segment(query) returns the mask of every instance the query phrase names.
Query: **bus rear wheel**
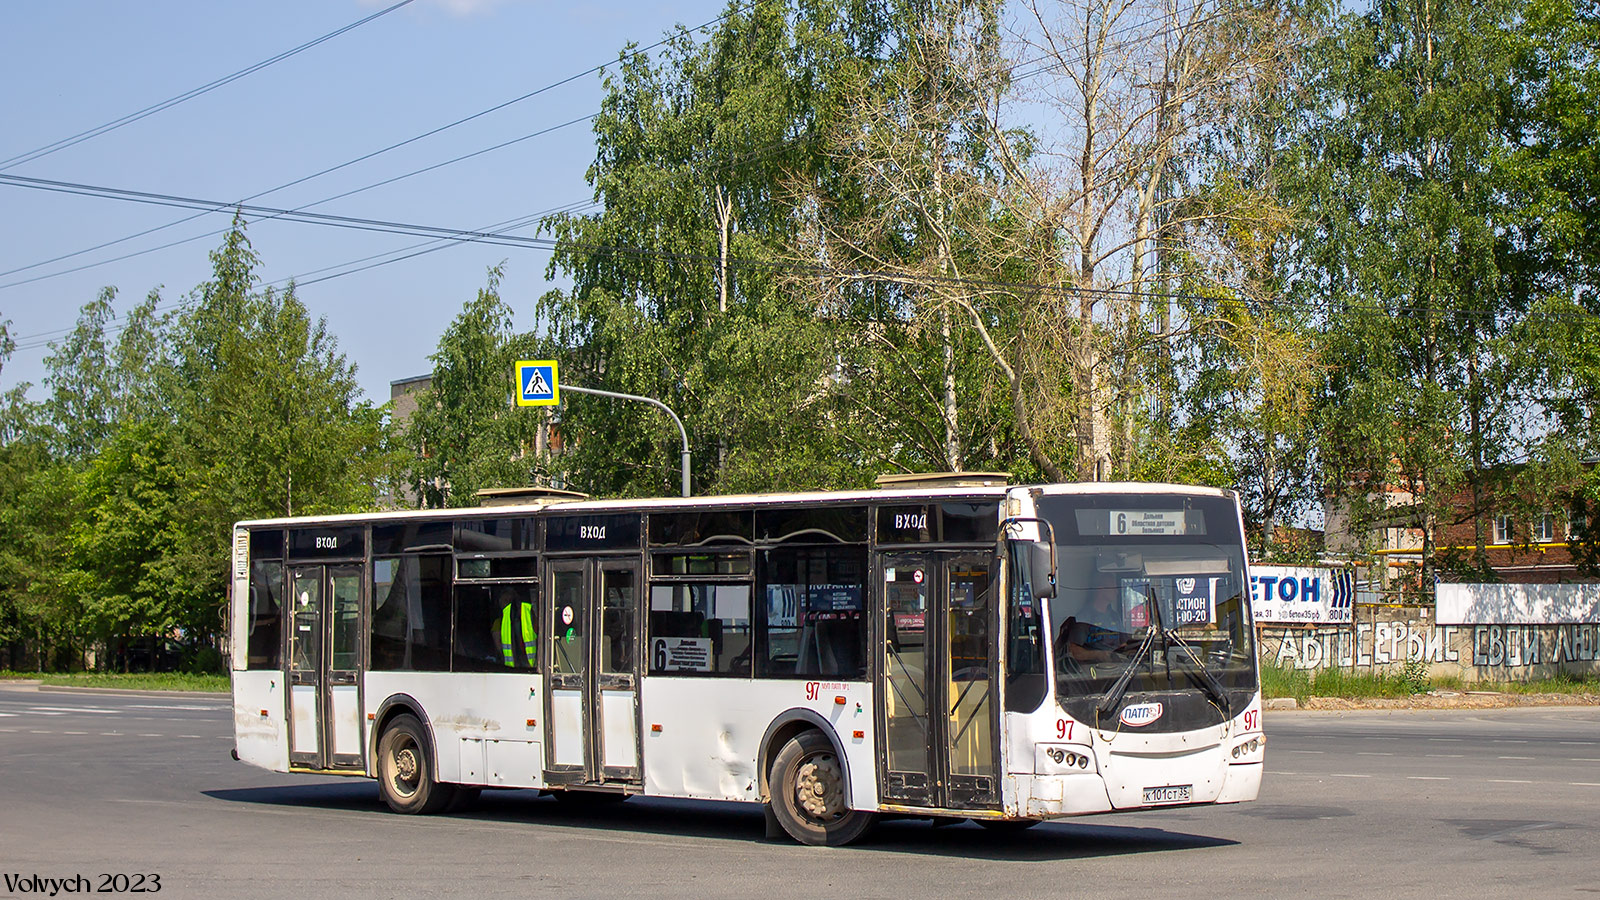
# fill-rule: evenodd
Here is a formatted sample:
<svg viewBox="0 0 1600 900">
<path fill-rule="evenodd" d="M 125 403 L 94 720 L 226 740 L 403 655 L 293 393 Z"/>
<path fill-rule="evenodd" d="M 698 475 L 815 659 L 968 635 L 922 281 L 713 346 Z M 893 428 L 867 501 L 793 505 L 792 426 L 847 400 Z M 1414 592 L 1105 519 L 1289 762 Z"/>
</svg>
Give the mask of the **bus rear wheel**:
<svg viewBox="0 0 1600 900">
<path fill-rule="evenodd" d="M 849 809 L 847 779 L 832 743 L 820 731 L 808 730 L 797 735 L 785 744 L 775 758 L 769 782 L 772 786 L 772 810 L 779 823 L 791 837 L 803 844 L 834 846 L 848 844 L 863 835 L 875 821 L 874 813 Z"/>
<path fill-rule="evenodd" d="M 438 782 L 434 770 L 427 731 L 417 718 L 406 713 L 395 717 L 384 730 L 378 745 L 378 779 L 383 799 L 393 811 L 406 814 L 429 814 L 441 812 L 456 798 L 453 786 Z"/>
</svg>

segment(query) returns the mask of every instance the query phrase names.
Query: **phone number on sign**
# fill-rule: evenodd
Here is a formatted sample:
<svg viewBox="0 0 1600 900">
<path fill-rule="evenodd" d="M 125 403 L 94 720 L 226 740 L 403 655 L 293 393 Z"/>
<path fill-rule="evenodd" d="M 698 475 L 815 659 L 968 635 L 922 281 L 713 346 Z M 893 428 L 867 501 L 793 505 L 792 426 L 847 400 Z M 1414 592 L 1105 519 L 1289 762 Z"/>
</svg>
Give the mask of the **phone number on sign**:
<svg viewBox="0 0 1600 900">
<path fill-rule="evenodd" d="M 106 893 L 158 893 L 162 887 L 160 875 L 144 873 L 126 874 L 109 874 L 103 873 L 92 876 L 77 874 L 61 877 L 7 873 L 3 875 L 7 894 L 53 897 L 63 894 Z"/>
</svg>

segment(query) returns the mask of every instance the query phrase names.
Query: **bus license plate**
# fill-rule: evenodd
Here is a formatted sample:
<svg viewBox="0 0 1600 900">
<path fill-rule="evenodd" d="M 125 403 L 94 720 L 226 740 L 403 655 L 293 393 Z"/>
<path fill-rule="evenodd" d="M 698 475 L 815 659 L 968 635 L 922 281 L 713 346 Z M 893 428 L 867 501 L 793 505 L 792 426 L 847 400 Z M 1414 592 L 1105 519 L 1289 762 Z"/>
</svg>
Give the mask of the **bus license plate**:
<svg viewBox="0 0 1600 900">
<path fill-rule="evenodd" d="M 1142 799 L 1144 804 L 1190 803 L 1192 796 L 1192 785 L 1171 785 L 1173 786 L 1145 787 L 1142 792 Z"/>
</svg>

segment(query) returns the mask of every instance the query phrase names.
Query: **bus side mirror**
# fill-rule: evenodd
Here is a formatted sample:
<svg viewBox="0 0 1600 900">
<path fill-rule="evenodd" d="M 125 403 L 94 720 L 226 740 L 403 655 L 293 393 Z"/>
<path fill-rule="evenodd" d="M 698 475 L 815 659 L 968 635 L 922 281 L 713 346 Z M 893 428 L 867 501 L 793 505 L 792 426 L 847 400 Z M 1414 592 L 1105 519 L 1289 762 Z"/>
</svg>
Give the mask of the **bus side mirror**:
<svg viewBox="0 0 1600 900">
<path fill-rule="evenodd" d="M 1042 599 L 1049 599 L 1056 595 L 1056 575 L 1054 563 L 1054 549 L 1052 543 L 1033 542 L 1023 545 L 1028 574 L 1028 578 L 1033 596 Z"/>
</svg>

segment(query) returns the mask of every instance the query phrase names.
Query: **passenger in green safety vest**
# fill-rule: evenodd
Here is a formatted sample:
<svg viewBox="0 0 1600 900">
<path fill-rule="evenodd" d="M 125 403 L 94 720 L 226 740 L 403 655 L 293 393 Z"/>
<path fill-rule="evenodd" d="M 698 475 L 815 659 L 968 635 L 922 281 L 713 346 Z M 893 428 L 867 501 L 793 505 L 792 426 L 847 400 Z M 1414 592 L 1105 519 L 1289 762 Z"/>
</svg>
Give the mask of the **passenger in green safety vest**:
<svg viewBox="0 0 1600 900">
<path fill-rule="evenodd" d="M 502 612 L 496 625 L 497 637 L 502 653 L 503 664 L 508 668 L 517 668 L 517 643 L 521 644 L 524 667 L 532 667 L 536 664 L 537 638 L 534 622 L 534 608 L 532 603 L 519 599 L 514 592 L 506 591 L 501 596 Z"/>
</svg>

